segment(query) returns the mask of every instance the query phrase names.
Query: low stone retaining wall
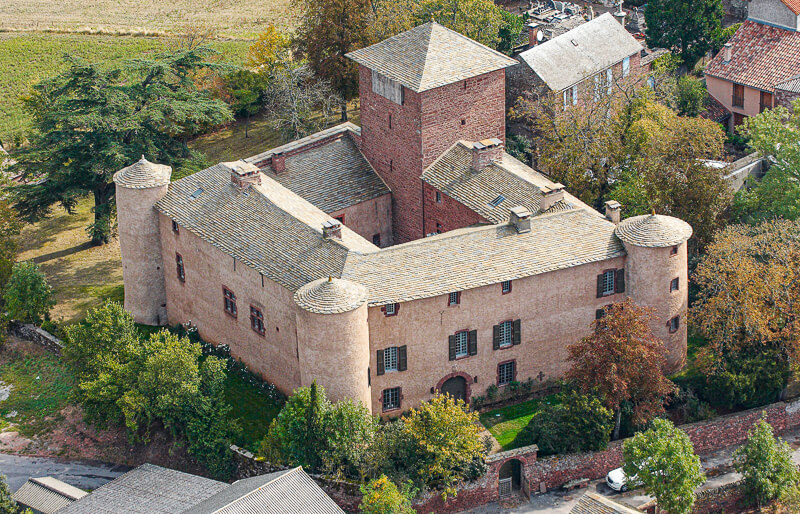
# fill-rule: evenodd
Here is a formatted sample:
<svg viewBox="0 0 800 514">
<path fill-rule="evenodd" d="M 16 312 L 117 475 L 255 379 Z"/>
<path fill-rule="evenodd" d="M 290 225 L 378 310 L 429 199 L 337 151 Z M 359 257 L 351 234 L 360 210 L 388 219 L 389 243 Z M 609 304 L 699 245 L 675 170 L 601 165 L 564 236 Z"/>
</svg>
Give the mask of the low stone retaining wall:
<svg viewBox="0 0 800 514">
<path fill-rule="evenodd" d="M 8 332 L 17 337 L 37 344 L 59 355 L 61 354 L 63 347 L 61 340 L 56 337 L 45 330 L 32 324 L 24 324 L 13 321 L 9 323 Z"/>
<path fill-rule="evenodd" d="M 715 514 L 727 512 L 739 512 L 744 499 L 743 486 L 742 482 L 738 481 L 712 489 L 702 491 L 697 494 L 695 505 L 693 510 L 693 514 Z"/>
<path fill-rule="evenodd" d="M 725 171 L 726 173 L 724 178 L 734 192 L 736 192 L 747 186 L 750 178 L 753 177 L 759 180 L 764 174 L 768 166 L 766 159 L 759 157 L 757 153 L 753 153 L 738 160 L 730 164 Z"/>
</svg>

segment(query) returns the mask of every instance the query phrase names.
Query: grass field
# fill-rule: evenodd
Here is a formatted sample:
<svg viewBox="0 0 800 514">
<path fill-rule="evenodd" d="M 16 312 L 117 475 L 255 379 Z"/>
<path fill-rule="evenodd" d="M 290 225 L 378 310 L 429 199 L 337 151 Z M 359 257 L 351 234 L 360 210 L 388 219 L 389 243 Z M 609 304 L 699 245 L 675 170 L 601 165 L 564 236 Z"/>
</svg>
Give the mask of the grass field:
<svg viewBox="0 0 800 514">
<path fill-rule="evenodd" d="M 110 31 L 119 30 L 140 30 L 178 32 L 185 31 L 187 26 L 214 26 L 222 35 L 237 36 L 247 36 L 256 33 L 269 23 L 285 27 L 292 25 L 290 13 L 290 0 L 110 0 L 3 0 L 0 4 L 0 29 L 13 30 L 78 29 L 88 27 Z"/>
<path fill-rule="evenodd" d="M 27 93 L 31 85 L 56 73 L 66 67 L 62 56 L 69 54 L 94 62 L 119 62 L 126 59 L 157 54 L 166 49 L 170 40 L 158 38 L 51 34 L 0 33 L 0 119 L 0 141 L 11 142 L 15 134 L 24 134 L 31 124 L 23 110 L 19 96 Z M 210 45 L 220 52 L 220 58 L 228 62 L 243 63 L 250 43 L 246 41 L 218 41 Z M 0 19 L 3 19 L 2 6 L 0 8 Z M 55 7 L 58 2 L 51 2 Z"/>
<path fill-rule="evenodd" d="M 480 421 L 489 431 L 502 447 L 503 451 L 515 448 L 514 440 L 519 432 L 528 424 L 530 420 L 537 411 L 542 402 L 550 403 L 554 401 L 555 395 L 551 395 L 543 398 L 530 400 L 525 402 L 488 411 L 480 415 Z"/>
</svg>

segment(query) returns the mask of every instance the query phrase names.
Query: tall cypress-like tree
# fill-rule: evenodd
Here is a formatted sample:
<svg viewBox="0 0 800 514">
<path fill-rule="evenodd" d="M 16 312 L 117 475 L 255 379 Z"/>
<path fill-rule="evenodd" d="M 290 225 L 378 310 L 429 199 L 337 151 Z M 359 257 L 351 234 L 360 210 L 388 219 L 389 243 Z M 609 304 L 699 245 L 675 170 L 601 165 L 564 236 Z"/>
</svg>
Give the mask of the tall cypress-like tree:
<svg viewBox="0 0 800 514">
<path fill-rule="evenodd" d="M 646 41 L 649 48 L 661 47 L 670 49 L 679 54 L 690 71 L 701 57 L 713 47 L 721 32 L 724 10 L 721 0 L 649 0 L 645 12 L 645 18 L 647 26 Z"/>
<path fill-rule="evenodd" d="M 113 229 L 115 188 L 111 178 L 116 171 L 137 161 L 143 154 L 152 161 L 173 165 L 190 156 L 186 142 L 189 137 L 213 126 L 232 120 L 232 114 L 225 104 L 196 87 L 193 77 L 197 71 L 218 66 L 205 61 L 213 51 L 204 47 L 160 55 L 152 59 L 131 60 L 118 67 L 107 67 L 66 56 L 69 66 L 65 71 L 34 86 L 31 95 L 25 99 L 25 107 L 33 119 L 36 130 L 29 147 L 15 155 L 19 162 L 12 167 L 12 172 L 21 173 L 28 182 L 13 189 L 14 203 L 24 218 L 32 222 L 47 215 L 51 206 L 58 203 L 71 213 L 80 197 L 91 193 L 94 198 L 94 221 L 88 229 L 94 245 L 109 242 Z"/>
</svg>

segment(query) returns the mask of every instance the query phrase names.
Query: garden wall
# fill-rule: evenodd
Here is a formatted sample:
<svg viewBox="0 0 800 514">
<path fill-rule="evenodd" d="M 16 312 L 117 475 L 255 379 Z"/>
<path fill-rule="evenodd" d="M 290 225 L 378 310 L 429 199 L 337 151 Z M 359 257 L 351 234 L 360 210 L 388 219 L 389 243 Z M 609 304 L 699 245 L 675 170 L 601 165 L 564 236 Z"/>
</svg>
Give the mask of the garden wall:
<svg viewBox="0 0 800 514">
<path fill-rule="evenodd" d="M 60 355 L 63 348 L 61 340 L 43 329 L 31 324 L 25 324 L 13 321 L 9 323 L 8 332 L 21 339 L 29 341 L 39 345 L 59 355 Z"/>
</svg>

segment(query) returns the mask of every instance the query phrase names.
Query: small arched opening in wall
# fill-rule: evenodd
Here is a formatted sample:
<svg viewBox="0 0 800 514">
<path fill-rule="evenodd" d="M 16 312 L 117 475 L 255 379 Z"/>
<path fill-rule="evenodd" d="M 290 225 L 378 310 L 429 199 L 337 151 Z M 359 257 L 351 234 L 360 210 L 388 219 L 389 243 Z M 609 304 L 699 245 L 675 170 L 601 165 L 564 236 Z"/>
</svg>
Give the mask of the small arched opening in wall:
<svg viewBox="0 0 800 514">
<path fill-rule="evenodd" d="M 469 405 L 471 393 L 471 385 L 475 379 L 471 376 L 462 372 L 455 372 L 447 375 L 440 380 L 435 388 L 437 392 L 444 394 L 449 394 L 455 398 L 462 400 Z"/>
<path fill-rule="evenodd" d="M 499 469 L 498 480 L 499 496 L 502 498 L 517 494 L 522 490 L 522 480 L 524 463 L 518 459 L 513 458 L 504 462 Z"/>
</svg>

